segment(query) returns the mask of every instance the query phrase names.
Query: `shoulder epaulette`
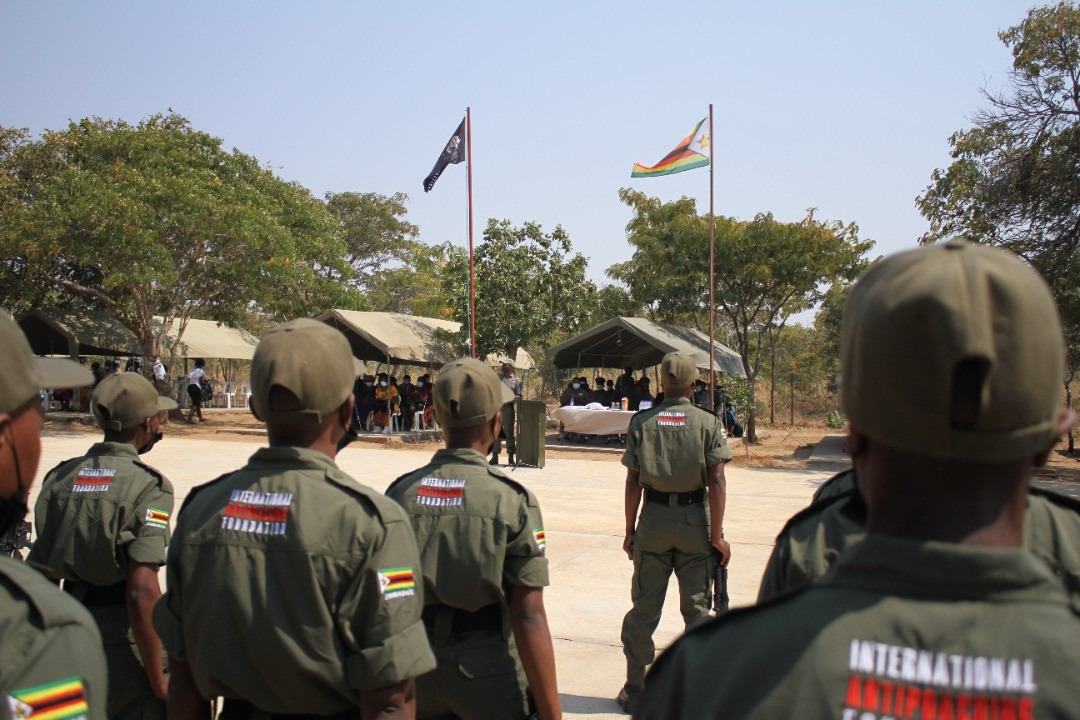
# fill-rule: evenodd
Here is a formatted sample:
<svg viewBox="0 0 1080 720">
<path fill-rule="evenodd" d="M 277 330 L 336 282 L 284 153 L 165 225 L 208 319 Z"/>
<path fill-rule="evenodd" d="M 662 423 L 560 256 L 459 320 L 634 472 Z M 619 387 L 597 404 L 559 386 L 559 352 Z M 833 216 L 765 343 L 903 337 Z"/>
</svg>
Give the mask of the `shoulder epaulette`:
<svg viewBox="0 0 1080 720">
<path fill-rule="evenodd" d="M 1028 489 L 1029 494 L 1035 495 L 1043 498 L 1057 506 L 1080 514 L 1080 500 L 1051 489 L 1043 488 L 1030 485 Z"/>
<path fill-rule="evenodd" d="M 820 515 L 828 509 L 840 503 L 854 500 L 861 503 L 865 502 L 857 488 L 852 489 L 832 495 L 822 500 L 815 501 L 790 517 L 777 535 L 777 540 L 786 534 L 791 528 L 805 520 Z"/>
<path fill-rule="evenodd" d="M 45 627 L 53 627 L 66 624 L 77 623 L 93 627 L 96 623 L 83 606 L 71 596 L 59 590 L 55 582 L 47 580 L 45 576 L 31 566 L 12 560 L 4 559 L 0 565 L 0 574 L 20 590 L 26 599 L 35 609 Z"/>
<path fill-rule="evenodd" d="M 199 492 L 215 484 L 237 472 L 238 471 L 232 471 L 221 475 L 209 481 L 193 487 L 188 493 L 180 508 L 181 512 L 190 503 Z"/>
</svg>

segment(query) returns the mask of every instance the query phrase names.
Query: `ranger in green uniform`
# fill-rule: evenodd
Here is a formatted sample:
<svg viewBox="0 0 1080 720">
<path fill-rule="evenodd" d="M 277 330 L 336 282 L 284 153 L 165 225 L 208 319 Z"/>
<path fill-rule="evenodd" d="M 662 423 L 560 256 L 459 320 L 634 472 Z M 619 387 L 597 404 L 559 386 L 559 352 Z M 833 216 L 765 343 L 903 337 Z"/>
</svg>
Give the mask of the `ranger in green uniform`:
<svg viewBox="0 0 1080 720">
<path fill-rule="evenodd" d="M 690 399 L 698 372 L 694 358 L 689 353 L 668 353 L 660 365 L 665 398 L 657 407 L 637 413 L 630 421 L 622 463 L 628 468 L 625 492 L 626 533 L 623 546 L 634 565 L 631 595 L 633 606 L 624 619 L 622 627 L 623 652 L 627 659 L 627 679 L 616 700 L 626 712 L 632 712 L 643 687 L 645 668 L 656 657 L 652 635 L 659 622 L 670 576 L 674 570 L 679 586 L 681 612 L 687 629 L 709 617 L 707 602 L 716 549 L 725 567 L 730 557 L 730 547 L 723 538 L 722 529 L 725 506 L 724 464 L 733 458 L 723 435 L 721 422 L 715 414 L 691 404 Z"/>
<path fill-rule="evenodd" d="M 977 718 L 1080 718 L 1075 676 L 1080 664 L 1080 619 L 1059 579 L 1031 553 L 1022 549 L 1030 467 L 1044 462 L 1057 437 L 1071 426 L 1076 415 L 1061 408 L 1064 345 L 1053 297 L 1039 275 L 1008 252 L 951 240 L 948 244 L 897 254 L 874 265 L 855 286 L 845 307 L 841 345 L 841 404 L 850 422 L 848 443 L 866 510 L 866 538 L 845 550 L 821 581 L 751 608 L 733 611 L 686 634 L 660 658 L 649 677 L 638 714 L 642 718 L 839 718 L 846 720 Z"/>
<path fill-rule="evenodd" d="M 338 443 L 349 426 L 353 408 L 352 384 L 361 370 L 341 332 L 315 320 L 300 319 L 275 327 L 262 338 L 253 355 L 251 374 L 253 415 L 267 423 L 269 447 L 257 450 L 245 467 L 192 490 L 181 509 L 167 563 L 167 591 L 155 609 L 154 623 L 168 652 L 171 672 L 169 707 L 170 718 L 207 718 L 209 699 L 224 696 L 221 719 L 247 720 L 296 715 L 342 718 L 413 717 L 415 705 L 413 679 L 436 666 L 421 620 L 422 586 L 417 580 L 418 554 L 409 520 L 397 504 L 350 478 L 333 463 Z"/>
<path fill-rule="evenodd" d="M 762 579 L 758 600 L 762 602 L 799 588 L 824 576 L 841 553 L 865 537 L 866 503 L 856 483 L 854 470 L 849 470 L 832 477 L 817 490 L 813 503 L 790 519 L 780 533 Z M 1028 490 L 1027 507 L 1025 511 L 1023 546 L 1048 565 L 1080 607 L 1080 502 L 1064 495 L 1030 486 Z"/>
<path fill-rule="evenodd" d="M 50 579 L 64 582 L 64 589 L 87 607 L 96 620 L 104 640 L 109 670 L 108 716 L 112 719 L 164 719 L 167 678 L 163 671 L 162 646 L 152 627 L 152 608 L 161 595 L 157 572 L 164 563 L 174 496 L 170 481 L 139 458 L 160 440 L 159 412 L 178 407 L 172 399 L 159 396 L 151 382 L 137 373 L 125 372 L 107 377 L 94 389 L 90 406 L 105 437 L 83 456 L 64 461 L 46 475 L 34 509 L 38 535 L 27 561 L 37 564 Z"/>
<path fill-rule="evenodd" d="M 105 719 L 107 690 L 105 658 L 97 626 L 86 609 L 31 568 L 11 558 L 0 555 L 0 719 L 25 720 L 33 715 L 60 712 L 52 717 Z M 28 510 L 28 494 L 40 461 L 42 413 L 39 388 L 73 388 L 92 384 L 92 373 L 70 361 L 35 358 L 21 330 L 6 313 L 0 312 L 0 457 L 0 535 L 22 522 Z"/>
<path fill-rule="evenodd" d="M 500 359 L 501 369 L 500 381 L 511 391 L 511 399 L 504 404 L 501 410 L 503 420 L 502 429 L 495 439 L 490 463 L 494 465 L 499 464 L 499 455 L 501 450 L 502 438 L 505 437 L 508 455 L 508 465 L 516 465 L 516 414 L 517 406 L 523 395 L 524 382 L 515 374 L 513 362 L 510 358 L 504 357 Z"/>
<path fill-rule="evenodd" d="M 420 548 L 426 603 L 423 616 L 438 662 L 437 671 L 417 679 L 418 717 L 475 720 L 519 720 L 531 715 L 535 699 L 536 716 L 545 720 L 561 717 L 552 644 L 543 603 L 543 587 L 549 583 L 543 524 L 539 504 L 531 492 L 488 464 L 485 458 L 500 429 L 502 407 L 513 398 L 513 391 L 489 368 L 476 359 L 461 359 L 445 365 L 432 391 L 436 415 L 446 441 L 446 448 L 437 452 L 430 464 L 396 480 L 386 494 L 401 504 L 410 516 Z"/>
</svg>

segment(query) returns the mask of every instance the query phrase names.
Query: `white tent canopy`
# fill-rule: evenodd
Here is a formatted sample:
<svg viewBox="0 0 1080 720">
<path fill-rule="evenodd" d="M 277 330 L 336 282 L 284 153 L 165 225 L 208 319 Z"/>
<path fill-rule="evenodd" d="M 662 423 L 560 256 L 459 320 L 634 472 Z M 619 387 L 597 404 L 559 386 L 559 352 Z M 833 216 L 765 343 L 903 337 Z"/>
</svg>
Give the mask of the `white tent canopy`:
<svg viewBox="0 0 1080 720">
<path fill-rule="evenodd" d="M 259 338 L 245 331 L 227 326 L 213 321 L 189 319 L 180 341 L 177 356 L 181 358 L 205 358 L 251 360 Z M 171 347 L 179 332 L 180 322 L 176 320 L 161 342 L 163 349 Z M 155 315 L 152 321 L 155 332 L 159 332 L 164 318 Z"/>
<path fill-rule="evenodd" d="M 456 355 L 448 336 L 461 330 L 461 323 L 433 318 L 386 312 L 369 312 L 334 309 L 322 314 L 315 319 L 331 325 L 343 332 L 348 339 L 354 355 L 360 359 L 436 368 L 454 359 Z"/>
<path fill-rule="evenodd" d="M 536 364 L 531 355 L 523 348 L 519 346 L 512 358 L 512 363 L 515 369 L 520 370 L 536 370 Z M 485 364 L 492 366 L 500 366 L 503 355 L 498 353 L 492 353 L 485 357 Z"/>
</svg>

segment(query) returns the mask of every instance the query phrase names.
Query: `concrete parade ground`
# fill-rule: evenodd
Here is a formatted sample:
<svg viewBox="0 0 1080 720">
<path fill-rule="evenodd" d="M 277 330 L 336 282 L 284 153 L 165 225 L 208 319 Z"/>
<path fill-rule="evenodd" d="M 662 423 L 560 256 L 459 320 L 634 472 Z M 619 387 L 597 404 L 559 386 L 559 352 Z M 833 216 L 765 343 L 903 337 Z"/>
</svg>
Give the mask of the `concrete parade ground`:
<svg viewBox="0 0 1080 720">
<path fill-rule="evenodd" d="M 544 596 L 557 659 L 558 681 L 566 718 L 624 718 L 613 699 L 624 680 L 625 665 L 619 638 L 622 617 L 629 608 L 632 565 L 622 550 L 624 470 L 616 455 L 606 460 L 550 457 L 544 469 L 520 468 L 509 472 L 538 496 L 544 517 L 552 581 Z M 836 467 L 806 470 L 727 467 L 728 495 L 724 534 L 733 547 L 729 586 L 732 606 L 751 605 L 775 536 L 788 517 L 808 503 L 814 490 Z M 240 439 L 167 437 L 144 458 L 174 483 L 177 509 L 191 488 L 242 465 L 261 443 Z M 426 463 L 437 446 L 430 443 L 411 450 L 356 443 L 338 455 L 338 465 L 360 482 L 382 492 L 394 478 Z M 44 473 L 64 459 L 82 454 L 98 437 L 84 432 L 46 430 L 41 466 L 31 495 L 31 508 Z M 671 581 L 662 620 L 655 637 L 658 648 L 663 648 L 682 632 L 675 580 Z"/>
</svg>

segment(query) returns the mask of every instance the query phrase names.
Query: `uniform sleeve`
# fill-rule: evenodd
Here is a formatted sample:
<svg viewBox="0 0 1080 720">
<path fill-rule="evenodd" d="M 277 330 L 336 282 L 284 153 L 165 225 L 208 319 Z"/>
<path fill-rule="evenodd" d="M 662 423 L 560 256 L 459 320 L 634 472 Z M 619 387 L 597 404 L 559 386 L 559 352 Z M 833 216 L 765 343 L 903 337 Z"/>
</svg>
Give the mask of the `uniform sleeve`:
<svg viewBox="0 0 1080 720">
<path fill-rule="evenodd" d="M 140 495 L 133 508 L 133 516 L 120 533 L 117 546 L 123 548 L 130 561 L 162 566 L 166 561 L 166 548 L 170 536 L 169 523 L 174 507 L 174 498 L 172 486 L 167 480 L 154 478 L 155 482 Z"/>
<path fill-rule="evenodd" d="M 640 462 L 638 456 L 641 440 L 641 434 L 640 425 L 636 424 L 631 420 L 626 439 L 626 448 L 623 454 L 621 462 L 626 467 L 632 470 L 640 470 Z"/>
<path fill-rule="evenodd" d="M 336 620 L 344 638 L 347 651 L 345 666 L 347 680 L 351 688 L 363 691 L 379 688 L 421 675 L 433 669 L 436 664 L 421 619 L 423 603 L 419 555 L 412 530 L 404 511 L 399 506 L 388 504 L 380 507 L 385 523 L 369 552 L 363 555 L 339 607 Z"/>
<path fill-rule="evenodd" d="M 170 656 L 187 663 L 187 657 L 182 610 L 182 576 L 180 564 L 180 555 L 184 544 L 180 541 L 171 545 L 168 550 L 168 557 L 166 565 L 166 584 L 167 590 L 156 603 L 153 612 L 153 623 L 155 631 L 160 638 L 163 646 Z M 182 538 L 182 531 L 178 523 L 178 538 Z"/>
<path fill-rule="evenodd" d="M 547 560 L 545 556 L 546 540 L 542 517 L 538 502 L 532 493 L 527 493 L 521 500 L 513 525 L 510 529 L 502 578 L 509 584 L 527 587 L 543 587 L 550 584 Z"/>
<path fill-rule="evenodd" d="M 707 443 L 705 457 L 706 463 L 706 467 L 711 467 L 722 463 L 726 463 L 732 460 L 733 456 L 730 449 L 727 445 L 722 430 L 722 425 L 720 419 L 714 416 L 710 416 L 712 421 L 706 439 Z"/>
</svg>

